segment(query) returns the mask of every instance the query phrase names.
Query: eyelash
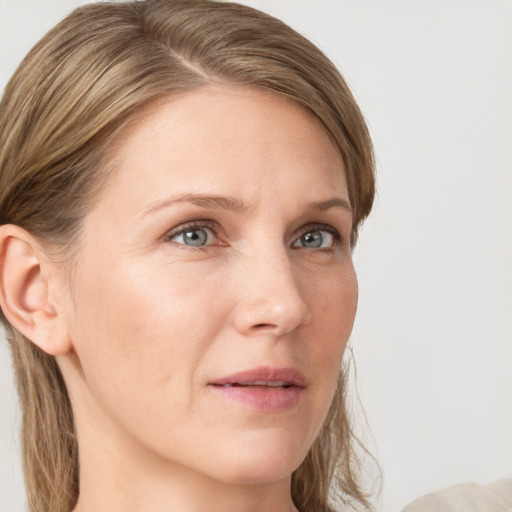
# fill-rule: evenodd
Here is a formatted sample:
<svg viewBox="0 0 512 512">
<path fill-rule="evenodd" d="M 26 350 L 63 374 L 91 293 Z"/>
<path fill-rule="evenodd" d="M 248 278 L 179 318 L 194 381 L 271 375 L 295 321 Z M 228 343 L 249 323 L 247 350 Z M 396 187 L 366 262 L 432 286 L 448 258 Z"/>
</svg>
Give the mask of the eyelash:
<svg viewBox="0 0 512 512">
<path fill-rule="evenodd" d="M 331 247 L 323 248 L 317 248 L 316 251 L 327 251 L 331 250 L 335 247 L 339 247 L 345 244 L 344 238 L 340 233 L 340 232 L 331 226 L 323 224 L 310 224 L 301 228 L 299 236 L 292 242 L 292 247 L 302 237 L 309 232 L 316 231 L 321 231 L 329 233 L 333 238 L 333 244 Z M 173 239 L 187 232 L 202 229 L 206 229 L 212 232 L 215 237 L 218 236 L 216 223 L 208 220 L 202 220 L 200 221 L 195 221 L 181 226 L 168 232 L 164 235 L 163 240 L 167 242 L 172 242 Z M 198 246 L 194 246 L 183 244 L 178 244 L 194 250 L 204 250 L 210 245 Z M 302 246 L 296 247 L 296 249 L 304 247 Z"/>
<path fill-rule="evenodd" d="M 215 237 L 217 234 L 216 225 L 214 222 L 206 220 L 199 220 L 201 221 L 196 221 L 186 224 L 180 226 L 168 232 L 164 235 L 163 240 L 167 242 L 171 242 L 175 238 L 187 232 L 202 229 L 207 229 L 211 231 Z M 200 249 L 204 250 L 205 246 L 186 246 L 193 249 Z"/>
<path fill-rule="evenodd" d="M 333 244 L 331 247 L 321 248 L 317 248 L 316 251 L 329 251 L 344 244 L 344 240 L 342 236 L 338 230 L 329 225 L 321 224 L 310 224 L 301 229 L 301 233 L 294 242 L 294 244 L 302 237 L 309 232 L 316 231 L 326 232 L 330 234 L 333 238 Z"/>
</svg>

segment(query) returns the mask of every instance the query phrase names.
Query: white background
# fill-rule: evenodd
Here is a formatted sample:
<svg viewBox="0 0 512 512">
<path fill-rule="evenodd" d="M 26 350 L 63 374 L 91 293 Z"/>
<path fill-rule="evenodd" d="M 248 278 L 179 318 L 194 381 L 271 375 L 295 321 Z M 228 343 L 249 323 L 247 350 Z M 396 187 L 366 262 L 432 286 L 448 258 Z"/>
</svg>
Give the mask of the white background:
<svg viewBox="0 0 512 512">
<path fill-rule="evenodd" d="M 373 448 L 383 470 L 384 479 L 379 511 L 397 511 L 413 498 L 434 489 L 466 481 L 487 482 L 512 475 L 512 191 L 512 1 L 504 0 L 256 0 L 245 2 L 280 17 L 314 41 L 336 62 L 352 88 L 367 118 L 375 142 L 379 174 L 377 203 L 354 255 L 361 283 L 359 311 L 352 339 L 357 364 L 359 391 L 375 440 Z M 1 89 L 21 58 L 37 39 L 71 8 L 83 2 L 70 0 L 0 0 L 0 85 Z M 19 417 L 5 342 L 0 344 L 0 512 L 22 511 L 23 493 L 16 439 Z"/>
</svg>

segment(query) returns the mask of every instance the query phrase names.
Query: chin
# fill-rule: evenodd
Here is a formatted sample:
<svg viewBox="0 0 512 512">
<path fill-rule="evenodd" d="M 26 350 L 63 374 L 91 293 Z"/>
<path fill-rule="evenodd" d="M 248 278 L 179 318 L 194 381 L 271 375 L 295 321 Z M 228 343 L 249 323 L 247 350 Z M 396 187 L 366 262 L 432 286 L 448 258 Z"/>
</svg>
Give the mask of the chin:
<svg viewBox="0 0 512 512">
<path fill-rule="evenodd" d="M 240 440 L 226 448 L 221 465 L 217 459 L 216 471 L 219 475 L 218 479 L 228 483 L 240 485 L 251 485 L 264 484 L 281 481 L 290 478 L 292 474 L 306 457 L 307 451 L 299 440 L 294 440 L 288 431 L 286 439 L 277 436 L 273 439 L 268 439 L 269 436 L 260 436 L 256 439 Z"/>
</svg>

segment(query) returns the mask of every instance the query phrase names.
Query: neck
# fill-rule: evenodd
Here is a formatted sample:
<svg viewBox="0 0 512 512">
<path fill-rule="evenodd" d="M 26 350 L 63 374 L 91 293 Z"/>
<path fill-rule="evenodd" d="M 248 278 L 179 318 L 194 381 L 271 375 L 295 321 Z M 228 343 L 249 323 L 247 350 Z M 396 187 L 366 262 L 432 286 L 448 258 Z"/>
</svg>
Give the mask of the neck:
<svg viewBox="0 0 512 512">
<path fill-rule="evenodd" d="M 91 512 L 101 510 L 112 512 L 174 512 L 178 510 L 182 512 L 244 512 L 266 512 L 270 510 L 278 512 L 298 512 L 290 498 L 289 486 L 279 489 L 260 486 L 247 487 L 223 485 L 216 482 L 207 482 L 203 479 L 180 472 L 177 479 L 172 477 L 152 480 L 141 478 L 132 480 L 127 479 L 123 482 L 103 480 L 103 485 L 92 487 L 85 477 L 80 483 L 81 488 L 80 497 L 74 512 Z"/>
</svg>

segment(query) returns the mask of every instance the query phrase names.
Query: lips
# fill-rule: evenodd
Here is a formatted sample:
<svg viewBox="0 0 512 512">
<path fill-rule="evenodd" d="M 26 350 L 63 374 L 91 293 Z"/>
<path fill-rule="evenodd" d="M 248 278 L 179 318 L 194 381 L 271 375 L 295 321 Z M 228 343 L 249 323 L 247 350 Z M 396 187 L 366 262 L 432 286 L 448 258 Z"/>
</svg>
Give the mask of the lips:
<svg viewBox="0 0 512 512">
<path fill-rule="evenodd" d="M 224 387 L 246 387 L 251 386 L 266 387 L 264 386 L 271 387 L 289 387 L 293 385 L 285 381 L 255 381 L 253 382 L 244 382 L 226 383 L 221 385 Z"/>
<path fill-rule="evenodd" d="M 276 368 L 263 367 L 239 373 L 223 378 L 217 379 L 209 383 L 209 387 L 223 397 L 240 402 L 253 409 L 264 412 L 275 412 L 282 411 L 292 408 L 300 403 L 303 397 L 305 388 L 305 380 L 301 373 L 293 368 Z"/>
<path fill-rule="evenodd" d="M 293 368 L 275 368 L 263 367 L 239 373 L 213 381 L 209 385 L 228 387 L 247 387 L 251 386 L 266 387 L 290 387 L 295 386 L 303 388 L 305 385 L 305 380 L 301 373 Z"/>
</svg>

